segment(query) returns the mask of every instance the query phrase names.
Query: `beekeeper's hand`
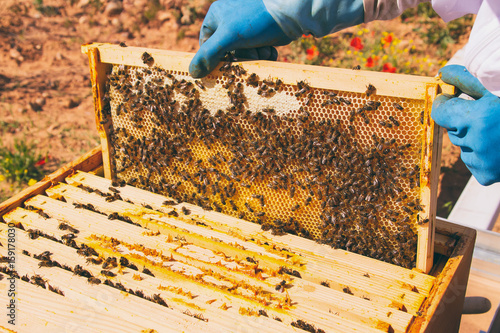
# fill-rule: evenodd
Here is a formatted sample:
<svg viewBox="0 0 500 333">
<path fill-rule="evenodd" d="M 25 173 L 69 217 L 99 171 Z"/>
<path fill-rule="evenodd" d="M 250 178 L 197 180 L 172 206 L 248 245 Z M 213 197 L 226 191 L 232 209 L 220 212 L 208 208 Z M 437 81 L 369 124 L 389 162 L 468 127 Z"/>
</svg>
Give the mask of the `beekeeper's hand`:
<svg viewBox="0 0 500 333">
<path fill-rule="evenodd" d="M 229 51 L 236 51 L 235 56 L 239 58 L 258 60 L 277 60 L 277 51 L 273 46 L 285 45 L 305 34 L 311 34 L 316 37 L 320 37 L 347 27 L 362 23 L 364 18 L 363 0 L 218 0 L 212 4 L 203 22 L 200 33 L 200 48 L 189 65 L 189 73 L 196 78 L 203 77 L 211 72 Z"/>
<path fill-rule="evenodd" d="M 480 184 L 487 185 L 500 181 L 500 98 L 487 90 L 465 67 L 457 65 L 450 65 L 442 68 L 439 73 L 442 80 L 457 87 L 460 91 L 474 98 L 476 100 L 467 100 L 447 95 L 439 95 L 434 102 L 432 112 L 432 118 L 441 126 L 447 129 L 450 141 L 461 148 L 461 158 Z"/>
</svg>

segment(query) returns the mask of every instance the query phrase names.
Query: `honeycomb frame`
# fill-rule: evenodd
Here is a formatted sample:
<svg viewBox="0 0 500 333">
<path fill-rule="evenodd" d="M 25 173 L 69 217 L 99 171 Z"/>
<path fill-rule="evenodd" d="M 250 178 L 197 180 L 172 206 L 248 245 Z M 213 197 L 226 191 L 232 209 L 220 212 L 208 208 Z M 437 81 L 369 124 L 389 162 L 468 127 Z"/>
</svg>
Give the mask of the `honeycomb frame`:
<svg viewBox="0 0 500 333">
<path fill-rule="evenodd" d="M 179 188 L 162 190 L 161 183 L 182 184 L 185 194 L 198 192 L 200 197 L 209 197 L 210 204 L 204 205 L 199 198 L 193 203 L 251 221 L 266 225 L 257 214 L 268 214 L 265 217 L 277 222 L 294 215 L 297 219 L 279 228 L 318 240 L 330 226 L 325 223 L 334 219 L 327 214 L 318 197 L 335 198 L 330 192 L 322 192 L 310 186 L 311 169 L 299 162 L 281 164 L 262 163 L 268 170 L 270 165 L 276 166 L 276 174 L 298 176 L 281 184 L 279 178 L 253 173 L 252 179 L 227 167 L 221 171 L 220 160 L 229 160 L 239 153 L 215 143 L 214 153 L 210 143 L 186 143 L 189 148 L 179 151 L 179 156 L 187 153 L 194 157 L 169 162 L 170 168 L 180 170 L 185 163 L 186 168 L 169 174 L 162 171 L 152 176 L 151 168 L 162 168 L 130 145 L 124 139 L 135 140 L 135 146 L 153 148 L 153 141 L 145 138 L 158 137 L 159 132 L 150 130 L 159 121 L 151 115 L 159 103 L 152 103 L 151 110 L 141 110 L 125 116 L 123 101 L 112 97 L 120 92 L 114 83 L 123 81 L 123 74 L 140 88 L 141 95 L 157 86 L 173 86 L 172 75 L 175 81 L 183 82 L 184 87 L 178 83 L 171 101 L 183 108 L 194 94 L 212 118 L 217 117 L 217 110 L 231 110 L 239 84 L 245 90 L 245 110 L 252 110 L 246 118 L 241 115 L 231 126 L 239 125 L 237 132 L 252 126 L 275 126 L 271 119 L 296 119 L 290 126 L 280 124 L 282 128 L 291 128 L 293 136 L 277 129 L 278 137 L 283 138 L 289 136 L 296 139 L 291 146 L 298 145 L 306 133 L 326 131 L 334 127 L 344 141 L 338 141 L 343 156 L 350 159 L 343 166 L 341 162 L 323 173 L 337 179 L 333 168 L 351 174 L 349 169 L 363 161 L 363 168 L 372 168 L 371 177 L 378 180 L 376 202 L 370 203 L 372 195 L 357 191 L 367 177 L 354 178 L 354 183 L 337 189 L 352 192 L 336 198 L 351 200 L 346 203 L 336 201 L 334 211 L 342 209 L 351 223 L 347 230 L 336 228 L 337 240 L 334 246 L 410 268 L 413 265 L 426 273 L 432 267 L 436 182 L 438 176 L 441 133 L 430 117 L 432 101 L 439 91 L 453 89 L 437 79 L 271 62 L 222 62 L 218 69 L 202 80 L 194 80 L 187 75 L 187 68 L 193 54 L 127 47 L 125 48 L 105 44 L 84 45 L 84 52 L 89 53 L 96 106 L 96 120 L 103 147 L 105 177 L 124 181 L 154 191 L 175 196 Z M 399 154 L 405 158 L 406 167 L 390 161 L 397 172 L 384 177 L 386 170 L 367 165 L 371 161 L 387 165 L 384 153 L 398 158 Z M 408 252 L 416 252 L 416 257 L 383 257 L 405 244 Z M 296 152 L 318 152 L 314 145 L 326 149 L 322 135 L 312 145 Z M 365 213 L 363 219 L 355 216 L 364 206 L 355 204 L 353 195 L 374 213 Z M 247 156 L 251 150 L 242 150 L 241 143 L 256 138 L 253 133 L 233 143 Z M 406 212 L 401 209 L 412 210 L 407 224 L 412 226 L 403 230 L 400 216 Z M 195 166 L 204 170 L 217 167 L 217 174 L 201 176 L 195 171 Z M 133 159 L 124 157 L 134 154 L 143 163 L 132 166 L 124 161 Z M 212 186 L 220 182 L 220 189 L 200 191 L 200 186 Z M 118 139 L 117 128 L 128 128 L 125 138 Z M 371 229 L 379 236 L 364 242 L 364 237 Z M 245 74 L 228 72 L 232 67 L 245 69 Z M 253 86 L 249 78 L 253 72 L 257 75 L 257 85 Z M 388 241 L 377 248 L 386 253 L 374 253 L 374 244 Z M 260 125 L 250 124 L 259 112 Z M 187 196 L 176 196 L 179 201 L 190 201 Z M 262 96 L 262 86 L 267 82 L 268 91 Z M 253 157 L 268 158 L 273 155 L 255 154 Z M 197 183 L 188 179 L 195 175 L 200 178 Z M 363 157 L 372 153 L 379 157 L 366 159 Z M 364 243 L 364 249 L 356 249 L 358 243 Z M 143 60 L 144 54 L 150 55 L 148 61 Z M 232 118 L 220 118 L 228 123 Z M 402 134 L 401 128 L 411 128 Z M 236 182 L 236 188 L 226 188 Z M 234 197 L 227 191 L 239 193 Z M 206 90 L 214 96 L 206 97 Z"/>
</svg>

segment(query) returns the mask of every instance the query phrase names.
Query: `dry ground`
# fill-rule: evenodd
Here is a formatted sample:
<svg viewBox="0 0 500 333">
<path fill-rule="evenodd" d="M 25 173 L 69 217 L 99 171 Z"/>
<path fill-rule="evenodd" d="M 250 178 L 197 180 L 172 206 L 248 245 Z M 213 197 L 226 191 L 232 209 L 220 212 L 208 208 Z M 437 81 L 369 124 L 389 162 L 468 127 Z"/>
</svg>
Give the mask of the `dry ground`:
<svg viewBox="0 0 500 333">
<path fill-rule="evenodd" d="M 99 144 L 99 140 L 95 126 L 87 57 L 80 53 L 80 44 L 94 42 L 126 43 L 127 45 L 195 52 L 198 46 L 198 33 L 202 18 L 211 1 L 206 0 L 157 0 L 123 0 L 121 13 L 114 14 L 108 1 L 99 8 L 100 0 L 65 1 L 61 0 L 44 1 L 40 8 L 41 0 L 1 0 L 0 7 L 0 122 L 1 146 L 11 146 L 16 138 L 36 145 L 38 153 L 49 156 L 44 172 L 49 173 Z M 440 216 L 447 216 L 448 210 L 444 204 L 448 202 L 455 202 L 470 174 L 459 158 L 459 150 L 451 145 L 446 137 L 443 152 L 443 164 L 442 183 L 438 205 Z M 385 23 L 388 31 L 398 32 L 398 37 L 418 40 L 412 25 L 402 24 L 399 18 Z M 19 190 L 19 186 L 12 185 L 4 181 L 0 185 L 0 199 L 6 199 Z M 61 15 L 48 16 L 52 7 L 47 6 L 53 6 Z M 281 54 L 289 54 L 290 48 L 282 47 Z M 163 9 L 151 8 L 156 3 L 162 5 Z M 452 47 L 457 48 L 463 46 L 461 42 Z M 155 18 L 147 21 L 153 14 Z"/>
</svg>

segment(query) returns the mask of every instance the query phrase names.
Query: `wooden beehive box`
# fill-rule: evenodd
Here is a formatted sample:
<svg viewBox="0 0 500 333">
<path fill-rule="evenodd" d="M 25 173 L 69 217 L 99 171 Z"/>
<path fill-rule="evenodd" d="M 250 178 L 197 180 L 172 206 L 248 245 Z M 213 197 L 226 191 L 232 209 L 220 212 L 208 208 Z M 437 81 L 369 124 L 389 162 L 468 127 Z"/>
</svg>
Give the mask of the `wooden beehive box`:
<svg viewBox="0 0 500 333">
<path fill-rule="evenodd" d="M 205 332 L 301 331 L 296 326 L 319 332 L 457 332 L 459 324 L 475 238 L 475 230 L 436 220 L 434 264 L 429 274 L 403 268 L 291 235 L 277 236 L 262 231 L 255 224 L 186 204 L 174 205 L 168 198 L 129 186 L 113 188 L 111 181 L 96 175 L 102 174 L 102 155 L 99 147 L 3 203 L 0 208 L 4 223 L 0 225 L 0 255 L 14 257 L 13 266 L 1 260 L 1 290 L 8 290 L 10 276 L 16 276 L 16 326 L 10 325 L 4 317 L 0 327 L 10 332 L 56 332 L 71 330 L 102 332 L 119 331 L 142 332 Z M 15 252 L 8 254 L 8 238 L 14 233 Z M 11 299 L 3 291 L 0 298 L 6 305 Z M 120 216 L 109 217 L 116 211 Z"/>
<path fill-rule="evenodd" d="M 52 332 L 80 326 L 86 331 L 183 331 L 232 332 L 237 331 L 414 332 L 454 331 L 458 328 L 473 247 L 475 231 L 434 219 L 441 135 L 429 117 L 432 100 L 440 90 L 452 93 L 452 88 L 434 79 L 304 67 L 302 72 L 286 64 L 244 63 L 246 78 L 224 74 L 227 63 L 207 78 L 189 85 L 186 70 L 191 54 L 94 44 L 83 48 L 90 58 L 98 130 L 102 140 L 102 149 L 98 148 L 0 205 L 3 222 L 0 244 L 8 244 L 10 229 L 15 230 L 15 266 L 1 263 L 1 273 L 17 277 L 18 327 L 1 324 L 5 328 L 29 332 L 43 327 Z M 307 176 L 296 176 L 297 193 L 292 193 L 291 184 L 262 188 L 270 180 L 257 178 L 243 186 L 244 178 L 214 161 L 210 151 L 215 143 L 199 145 L 190 141 L 182 154 L 195 157 L 177 156 L 170 168 L 177 170 L 184 164 L 187 171 L 169 174 L 158 155 L 144 153 L 146 147 L 175 145 L 162 132 L 158 109 L 167 102 L 187 115 L 186 108 L 193 96 L 216 109 L 237 106 L 239 83 L 247 83 L 245 107 L 261 107 L 286 119 L 297 118 L 301 127 L 293 127 L 290 136 L 309 133 L 314 126 L 335 125 L 337 136 L 357 154 L 358 164 L 370 166 L 361 153 L 376 154 L 372 160 L 398 172 L 385 177 L 375 171 L 377 183 L 387 181 L 388 202 L 363 196 L 368 208 L 381 207 L 367 222 L 379 236 L 371 248 L 388 252 L 391 244 L 383 238 L 398 234 L 398 226 L 407 223 L 414 233 L 417 269 L 409 269 L 415 262 L 401 263 L 401 256 L 393 256 L 389 263 L 349 251 L 316 242 L 324 228 L 318 222 L 323 192 L 304 186 Z M 159 103 L 148 101 L 148 108 L 137 110 L 137 94 L 122 94 L 122 85 L 134 74 L 132 83 L 148 91 L 157 89 L 162 77 L 172 77 L 173 91 L 165 84 L 167 95 L 177 96 Z M 204 200 L 183 200 L 192 191 L 204 196 L 202 185 L 215 186 L 214 179 L 222 175 L 220 182 L 237 182 L 233 194 L 221 195 L 208 206 Z M 279 219 L 292 214 L 302 231 L 277 232 L 246 220 L 266 224 L 259 217 Z M 211 176 L 196 176 L 200 181 L 193 181 L 188 167 L 212 168 L 222 170 Z M 395 156 L 395 148 L 404 149 L 400 169 L 380 155 Z M 418 206 L 404 221 L 395 220 L 405 210 L 400 202 Z M 219 159 L 239 154 L 215 142 Z M 280 170 L 301 175 L 300 169 L 292 169 L 293 160 Z M 258 73 L 258 85 L 248 84 L 249 73 Z M 122 134 L 140 150 L 134 150 L 115 134 Z M 145 141 L 152 133 L 162 138 L 158 142 Z M 381 234 L 373 219 L 389 229 Z M 239 219 L 244 201 L 247 215 Z M 344 171 L 342 163 L 333 162 L 332 166 Z M 206 97 L 205 91 L 215 91 L 215 97 Z M 368 85 L 376 86 L 376 92 L 367 91 Z M 162 190 L 161 184 L 178 184 Z M 4 245 L 2 256 L 10 255 Z M 318 182 L 324 185 L 332 176 Z"/>
<path fill-rule="evenodd" d="M 260 224 L 263 229 L 298 234 L 325 244 L 409 268 L 415 267 L 427 273 L 432 266 L 435 210 L 442 132 L 430 117 L 433 98 L 440 92 L 453 93 L 455 89 L 436 78 L 431 78 L 270 62 L 224 62 L 208 76 L 200 80 L 193 80 L 186 71 L 193 54 L 105 44 L 92 44 L 81 47 L 88 54 L 93 83 L 97 127 L 102 141 L 105 177 L 174 198 Z"/>
</svg>

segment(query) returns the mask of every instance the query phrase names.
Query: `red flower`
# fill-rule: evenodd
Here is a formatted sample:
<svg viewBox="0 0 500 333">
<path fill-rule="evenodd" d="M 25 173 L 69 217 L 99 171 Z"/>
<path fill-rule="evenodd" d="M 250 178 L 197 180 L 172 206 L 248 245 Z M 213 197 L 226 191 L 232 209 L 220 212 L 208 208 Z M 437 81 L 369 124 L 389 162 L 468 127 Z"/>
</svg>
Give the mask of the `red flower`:
<svg viewBox="0 0 500 333">
<path fill-rule="evenodd" d="M 396 71 L 396 67 L 393 67 L 392 64 L 389 63 L 385 63 L 383 66 L 382 72 L 384 72 L 395 73 Z"/>
<path fill-rule="evenodd" d="M 50 156 L 47 156 L 43 158 L 38 161 L 33 165 L 37 166 L 41 166 L 45 164 L 46 164 L 46 163 Z"/>
<path fill-rule="evenodd" d="M 350 46 L 356 49 L 357 50 L 362 50 L 364 47 L 360 38 L 358 37 L 354 37 L 351 41 Z"/>
<path fill-rule="evenodd" d="M 303 33 L 302 38 L 306 38 L 311 37 L 311 34 L 304 34 Z"/>
<path fill-rule="evenodd" d="M 314 45 L 307 49 L 306 52 L 306 59 L 311 61 L 312 60 L 317 56 L 319 55 L 319 51 L 317 47 Z"/>
<path fill-rule="evenodd" d="M 371 56 L 368 58 L 367 59 L 365 66 L 370 68 L 374 66 L 374 60 Z"/>
<path fill-rule="evenodd" d="M 382 40 L 384 44 L 388 44 L 392 43 L 393 39 L 392 34 L 388 34 L 387 36 L 382 39 Z"/>
</svg>

